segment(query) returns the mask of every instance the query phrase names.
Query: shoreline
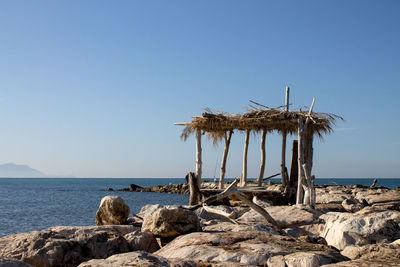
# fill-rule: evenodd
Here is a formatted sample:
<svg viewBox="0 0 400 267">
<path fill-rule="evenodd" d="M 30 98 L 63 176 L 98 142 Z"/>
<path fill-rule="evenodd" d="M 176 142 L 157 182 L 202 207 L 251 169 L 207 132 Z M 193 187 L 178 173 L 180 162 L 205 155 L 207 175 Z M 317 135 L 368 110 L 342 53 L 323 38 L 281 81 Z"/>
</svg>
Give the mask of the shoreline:
<svg viewBox="0 0 400 267">
<path fill-rule="evenodd" d="M 222 266 L 239 266 L 243 264 L 247 266 L 279 266 L 284 263 L 289 266 L 353 266 L 380 263 L 386 266 L 398 266 L 400 262 L 400 197 L 400 191 L 381 187 L 371 188 L 359 185 L 347 186 L 328 185 L 316 186 L 317 204 L 315 210 L 303 205 L 274 205 L 274 201 L 261 196 L 253 197 L 252 201 L 269 213 L 277 223 L 277 228 L 248 206 L 231 199 L 223 205 L 201 206 L 193 211 L 181 206 L 145 205 L 136 216 L 129 219 L 131 225 L 67 226 L 55 226 L 45 230 L 10 235 L 0 238 L 0 267 L 2 259 L 20 261 L 37 266 L 100 266 L 120 266 L 124 264 L 155 264 L 155 262 L 165 262 L 167 267 L 184 261 L 187 266 L 209 266 L 215 264 Z M 274 183 L 265 184 L 267 190 L 279 192 L 281 185 Z M 96 251 L 81 253 L 88 243 Z M 210 184 L 204 183 L 204 188 L 210 188 Z M 184 186 L 168 185 L 177 188 Z M 174 216 L 168 217 L 169 211 Z M 160 248 L 155 249 L 156 242 Z"/>
</svg>

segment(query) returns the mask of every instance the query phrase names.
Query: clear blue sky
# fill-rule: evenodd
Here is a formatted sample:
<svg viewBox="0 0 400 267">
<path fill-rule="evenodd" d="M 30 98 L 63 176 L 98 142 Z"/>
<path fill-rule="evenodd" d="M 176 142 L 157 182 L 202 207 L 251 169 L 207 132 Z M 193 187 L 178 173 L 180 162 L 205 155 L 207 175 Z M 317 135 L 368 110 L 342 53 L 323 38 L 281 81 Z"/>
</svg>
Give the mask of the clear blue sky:
<svg viewBox="0 0 400 267">
<path fill-rule="evenodd" d="M 315 143 L 313 173 L 318 177 L 400 177 L 400 15 L 400 1 L 232 1 L 28 1 L 2 0 L 0 5 L 0 163 L 14 162 L 28 165 L 50 175 L 73 175 L 79 177 L 183 177 L 186 172 L 195 168 L 195 145 L 193 137 L 183 143 L 179 138 L 181 129 L 174 122 L 189 121 L 193 115 L 201 114 L 206 107 L 229 112 L 243 112 L 251 99 L 269 106 L 283 105 L 285 85 L 290 86 L 292 108 L 311 105 L 312 98 L 316 97 L 315 111 L 336 113 L 347 120 L 338 124 L 336 132 Z M 227 177 L 240 177 L 244 134 L 234 133 L 227 169 Z M 222 147 L 215 148 L 204 138 L 204 176 L 218 176 Z M 267 141 L 267 175 L 279 172 L 280 135 L 269 135 Z M 259 135 L 251 139 L 249 154 L 249 177 L 257 177 L 259 162 Z"/>
</svg>

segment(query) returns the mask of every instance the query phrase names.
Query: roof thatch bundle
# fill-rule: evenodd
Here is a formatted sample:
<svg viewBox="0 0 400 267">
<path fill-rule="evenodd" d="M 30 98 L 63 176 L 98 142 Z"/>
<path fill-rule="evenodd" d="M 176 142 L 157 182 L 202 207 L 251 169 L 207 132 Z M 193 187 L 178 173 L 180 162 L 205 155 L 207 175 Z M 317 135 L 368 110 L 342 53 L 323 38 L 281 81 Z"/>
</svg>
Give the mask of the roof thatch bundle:
<svg viewBox="0 0 400 267">
<path fill-rule="evenodd" d="M 209 137 L 216 142 L 222 139 L 226 132 L 236 130 L 244 131 L 249 130 L 258 132 L 264 130 L 282 132 L 286 132 L 292 134 L 297 133 L 299 117 L 305 120 L 309 116 L 308 134 L 315 134 L 320 138 L 325 134 L 332 132 L 336 121 L 344 119 L 334 114 L 324 113 L 317 113 L 313 112 L 309 115 L 307 111 L 300 110 L 296 111 L 287 111 L 276 108 L 266 108 L 253 108 L 243 114 L 237 114 L 231 115 L 219 113 L 215 114 L 206 112 L 199 116 L 195 116 L 190 123 L 186 123 L 181 136 L 185 140 L 192 133 L 196 130 L 200 130 L 203 132 L 209 133 Z"/>
</svg>

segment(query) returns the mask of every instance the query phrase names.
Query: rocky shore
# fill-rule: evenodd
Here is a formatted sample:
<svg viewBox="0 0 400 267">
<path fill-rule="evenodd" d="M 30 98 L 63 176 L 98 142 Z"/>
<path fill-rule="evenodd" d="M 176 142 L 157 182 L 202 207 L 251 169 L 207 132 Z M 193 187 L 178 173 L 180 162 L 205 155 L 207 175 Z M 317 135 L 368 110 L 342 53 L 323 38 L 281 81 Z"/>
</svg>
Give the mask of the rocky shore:
<svg viewBox="0 0 400 267">
<path fill-rule="evenodd" d="M 59 266 L 67 267 L 134 266 L 284 266 L 333 266 L 337 267 L 364 266 L 400 266 L 400 191 L 383 188 L 371 188 L 359 186 L 321 186 L 316 188 L 317 204 L 315 210 L 305 206 L 277 205 L 274 201 L 258 195 L 251 200 L 267 211 L 279 227 L 270 224 L 261 214 L 231 198 L 225 205 L 210 206 L 204 205 L 192 210 L 188 207 L 153 205 L 144 206 L 138 214 L 131 214 L 130 209 L 119 196 L 108 196 L 102 199 L 96 215 L 96 226 L 57 226 L 44 230 L 12 235 L 0 238 L 0 266 L 42 267 Z M 280 184 L 265 185 L 269 191 L 281 192 Z M 183 192 L 184 185 L 170 185 L 178 191 Z M 212 189 L 210 184 L 203 184 L 202 189 Z"/>
</svg>

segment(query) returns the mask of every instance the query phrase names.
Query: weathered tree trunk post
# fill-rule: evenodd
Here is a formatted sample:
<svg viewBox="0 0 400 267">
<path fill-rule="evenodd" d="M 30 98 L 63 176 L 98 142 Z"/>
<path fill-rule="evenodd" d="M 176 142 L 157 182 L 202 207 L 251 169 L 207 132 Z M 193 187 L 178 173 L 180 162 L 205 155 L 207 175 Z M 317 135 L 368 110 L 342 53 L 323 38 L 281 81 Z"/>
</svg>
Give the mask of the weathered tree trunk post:
<svg viewBox="0 0 400 267">
<path fill-rule="evenodd" d="M 290 186 L 292 187 L 296 187 L 298 179 L 298 142 L 297 140 L 293 140 L 292 147 L 291 163 L 290 176 Z"/>
<path fill-rule="evenodd" d="M 241 185 L 244 186 L 246 185 L 247 181 L 247 159 L 248 149 L 250 133 L 250 130 L 246 130 L 245 142 L 244 144 L 243 161 L 243 171 L 241 177 Z"/>
<path fill-rule="evenodd" d="M 219 188 L 222 189 L 224 188 L 224 181 L 226 170 L 226 165 L 227 157 L 229 150 L 231 138 L 233 132 L 232 130 L 227 133 L 226 132 L 224 137 L 225 139 L 225 146 L 221 163 L 220 175 Z"/>
<path fill-rule="evenodd" d="M 265 144 L 267 131 L 265 128 L 262 133 L 261 140 L 261 146 L 260 144 L 261 150 L 261 159 L 260 172 L 258 180 L 258 186 L 261 186 L 263 181 L 264 174 L 265 168 L 265 153 L 266 155 L 265 148 Z"/>
<path fill-rule="evenodd" d="M 307 116 L 306 119 L 299 117 L 298 122 L 298 168 L 299 172 L 298 177 L 298 184 L 297 193 L 296 204 L 306 204 L 311 205 L 312 192 L 311 191 L 312 184 L 311 183 L 311 174 L 307 172 L 310 171 L 311 173 L 311 168 L 307 165 L 305 161 L 308 160 L 311 165 L 312 163 L 312 131 L 306 136 L 307 130 L 307 126 L 309 122 L 314 104 L 315 102 L 315 98 L 313 98 L 313 101 Z M 304 197 L 303 190 L 303 184 L 306 191 L 306 197 Z M 307 154 L 307 158 L 305 158 L 305 153 Z M 309 159 L 311 154 L 311 160 Z"/>
<path fill-rule="evenodd" d="M 304 173 L 303 169 L 304 159 L 304 152 L 303 148 L 304 136 L 304 132 L 305 122 L 303 118 L 299 117 L 298 122 L 298 182 L 297 191 L 296 204 L 302 204 L 304 195 L 303 188 Z"/>
<path fill-rule="evenodd" d="M 202 134 L 200 129 L 199 128 L 196 132 L 196 176 L 198 187 L 201 188 L 202 169 L 202 155 L 201 138 Z"/>
<path fill-rule="evenodd" d="M 285 190 L 287 186 L 288 188 L 288 176 L 286 166 L 286 145 L 287 133 L 288 132 L 284 131 L 282 133 L 282 148 L 281 169 L 282 185 Z M 289 111 L 289 93 L 290 89 L 287 85 L 286 87 L 285 104 L 285 111 Z"/>
<path fill-rule="evenodd" d="M 190 172 L 189 171 L 188 178 L 189 188 L 190 194 L 189 205 L 196 205 L 200 203 L 201 199 L 201 195 L 200 190 L 198 186 L 197 179 L 194 173 Z"/>
</svg>

